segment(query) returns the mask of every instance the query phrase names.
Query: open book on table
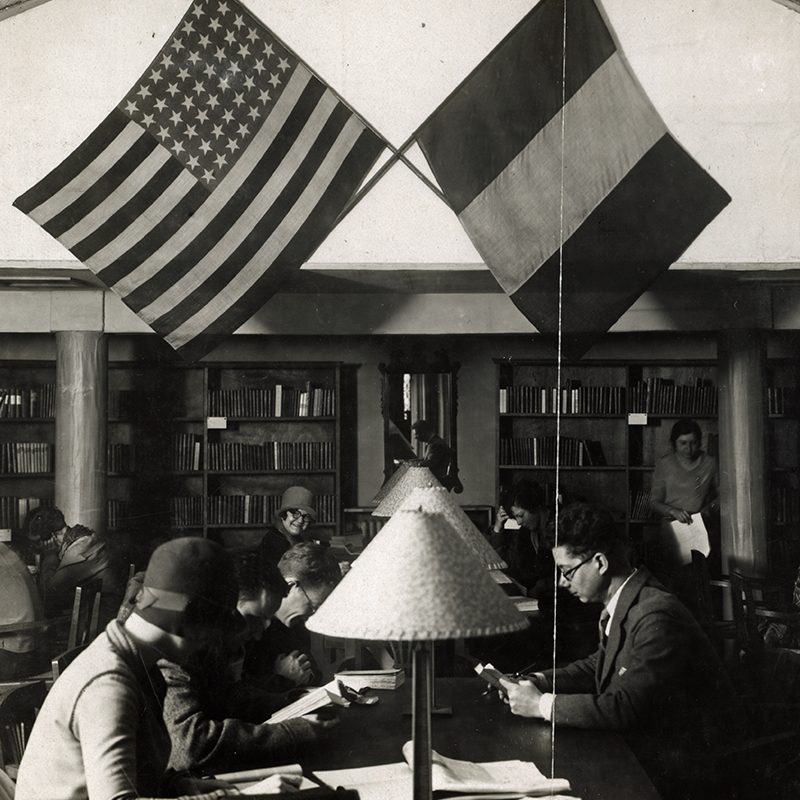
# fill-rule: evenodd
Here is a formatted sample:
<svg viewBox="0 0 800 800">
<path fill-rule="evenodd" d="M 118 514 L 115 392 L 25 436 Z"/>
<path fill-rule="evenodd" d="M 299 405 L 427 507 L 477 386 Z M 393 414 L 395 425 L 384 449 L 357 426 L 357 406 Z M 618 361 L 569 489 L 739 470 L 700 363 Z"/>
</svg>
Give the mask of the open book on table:
<svg viewBox="0 0 800 800">
<path fill-rule="evenodd" d="M 275 712 L 266 722 L 271 725 L 311 713 L 321 708 L 332 704 L 345 706 L 349 703 L 342 696 L 338 681 L 334 680 L 322 686 L 309 690 L 294 702 Z"/>
<path fill-rule="evenodd" d="M 478 763 L 448 758 L 432 751 L 432 787 L 434 792 L 458 793 L 461 800 L 482 797 L 498 800 L 503 798 L 538 797 L 553 798 L 570 791 L 570 783 L 564 779 L 551 779 L 544 776 L 533 762 L 517 760 Z M 358 789 L 361 800 L 407 800 L 411 795 L 412 782 L 413 744 L 410 740 L 403 747 L 404 762 L 378 766 L 316 772 L 316 776 L 330 785 Z"/>
</svg>

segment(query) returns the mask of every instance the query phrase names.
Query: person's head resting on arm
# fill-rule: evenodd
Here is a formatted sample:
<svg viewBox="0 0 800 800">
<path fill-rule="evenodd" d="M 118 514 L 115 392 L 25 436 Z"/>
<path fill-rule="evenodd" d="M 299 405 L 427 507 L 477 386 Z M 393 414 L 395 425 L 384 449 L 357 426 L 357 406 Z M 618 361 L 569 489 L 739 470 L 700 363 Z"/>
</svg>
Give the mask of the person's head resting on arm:
<svg viewBox="0 0 800 800">
<path fill-rule="evenodd" d="M 313 504 L 314 496 L 312 492 L 304 487 L 294 486 L 287 489 L 283 494 L 280 507 L 277 513 L 279 524 L 294 538 L 299 540 L 303 533 L 316 521 L 317 515 Z"/>
<path fill-rule="evenodd" d="M 341 570 L 338 562 L 330 548 L 313 543 L 299 543 L 288 550 L 281 558 L 278 564 L 278 568 L 289 588 L 275 616 L 287 627 L 303 624 L 319 607 L 330 594 L 341 579 Z"/>
<path fill-rule="evenodd" d="M 59 541 L 56 535 L 61 534 L 66 530 L 66 524 L 64 516 L 60 509 L 50 506 L 39 506 L 28 513 L 21 528 L 12 540 L 12 546 L 25 560 L 31 563 L 35 554 L 43 552 L 52 547 L 58 548 Z"/>
</svg>

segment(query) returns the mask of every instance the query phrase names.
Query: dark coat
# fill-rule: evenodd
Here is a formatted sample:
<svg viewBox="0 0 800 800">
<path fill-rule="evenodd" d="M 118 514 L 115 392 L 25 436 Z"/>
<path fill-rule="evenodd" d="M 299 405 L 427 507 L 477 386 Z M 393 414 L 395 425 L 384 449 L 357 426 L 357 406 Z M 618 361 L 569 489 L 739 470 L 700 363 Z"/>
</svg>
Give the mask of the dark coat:
<svg viewBox="0 0 800 800">
<path fill-rule="evenodd" d="M 556 690 L 553 714 L 557 726 L 562 725 L 623 731 L 642 762 L 666 774 L 673 769 L 687 769 L 690 761 L 699 762 L 740 735 L 743 715 L 732 686 L 714 647 L 684 605 L 657 582 L 645 568 L 639 568 L 622 590 L 606 644 L 589 657 L 562 668 L 544 673 L 550 690 Z"/>
</svg>

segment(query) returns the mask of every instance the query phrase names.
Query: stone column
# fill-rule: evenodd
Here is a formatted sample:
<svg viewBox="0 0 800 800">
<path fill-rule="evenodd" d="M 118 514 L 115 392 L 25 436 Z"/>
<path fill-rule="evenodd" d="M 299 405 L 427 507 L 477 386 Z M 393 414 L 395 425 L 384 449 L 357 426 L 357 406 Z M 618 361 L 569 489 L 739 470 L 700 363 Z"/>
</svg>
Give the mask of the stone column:
<svg viewBox="0 0 800 800">
<path fill-rule="evenodd" d="M 767 411 L 765 406 L 766 366 L 766 342 L 761 330 L 731 329 L 719 332 L 718 376 L 720 397 L 719 426 L 722 544 L 723 573 L 735 568 L 749 575 L 766 575 L 768 567 L 768 510 Z"/>
<path fill-rule="evenodd" d="M 62 510 L 68 525 L 82 524 L 104 534 L 106 522 L 107 408 L 107 342 L 103 333 L 96 331 L 57 331 L 56 336 L 57 359 L 56 364 L 55 503 Z"/>
</svg>

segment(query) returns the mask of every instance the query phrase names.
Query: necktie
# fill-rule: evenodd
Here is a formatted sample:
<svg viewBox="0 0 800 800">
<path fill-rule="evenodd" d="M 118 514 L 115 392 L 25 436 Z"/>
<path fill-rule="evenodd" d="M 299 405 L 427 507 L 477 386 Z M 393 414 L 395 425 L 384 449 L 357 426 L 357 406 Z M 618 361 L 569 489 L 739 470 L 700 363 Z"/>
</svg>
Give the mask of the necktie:
<svg viewBox="0 0 800 800">
<path fill-rule="evenodd" d="M 607 624 L 610 616 L 608 611 L 604 608 L 600 616 L 598 626 L 599 624 L 599 630 L 600 646 L 604 649 L 608 638 L 606 631 Z"/>
</svg>

